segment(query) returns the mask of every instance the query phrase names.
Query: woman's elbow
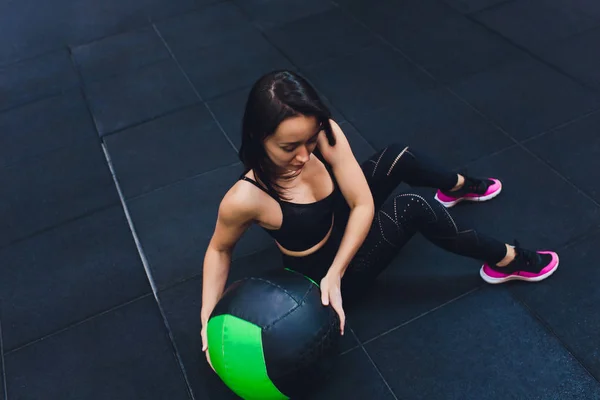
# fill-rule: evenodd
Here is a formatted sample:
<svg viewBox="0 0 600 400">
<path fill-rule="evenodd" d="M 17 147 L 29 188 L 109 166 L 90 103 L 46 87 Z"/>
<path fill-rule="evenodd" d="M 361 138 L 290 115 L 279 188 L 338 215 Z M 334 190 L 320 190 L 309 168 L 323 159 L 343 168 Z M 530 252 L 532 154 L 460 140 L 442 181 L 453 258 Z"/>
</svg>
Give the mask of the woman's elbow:
<svg viewBox="0 0 600 400">
<path fill-rule="evenodd" d="M 360 212 L 366 214 L 364 215 L 368 217 L 373 218 L 375 213 L 375 207 L 373 198 L 370 194 L 367 196 L 362 196 L 359 198 L 350 206 L 352 210 L 360 210 Z"/>
</svg>

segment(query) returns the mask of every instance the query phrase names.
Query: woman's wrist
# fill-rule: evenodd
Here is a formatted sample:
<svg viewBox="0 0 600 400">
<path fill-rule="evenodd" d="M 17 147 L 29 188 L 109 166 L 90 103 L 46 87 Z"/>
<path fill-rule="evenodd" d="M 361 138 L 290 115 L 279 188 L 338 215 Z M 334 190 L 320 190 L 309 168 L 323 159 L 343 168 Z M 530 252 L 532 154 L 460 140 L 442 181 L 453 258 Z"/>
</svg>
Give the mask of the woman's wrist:
<svg viewBox="0 0 600 400">
<path fill-rule="evenodd" d="M 334 263 L 330 267 L 327 272 L 327 275 L 341 279 L 343 276 L 347 267 L 347 266 L 338 265 Z"/>
<path fill-rule="evenodd" d="M 212 311 L 208 311 L 203 309 L 202 311 L 201 309 L 200 320 L 201 318 L 201 323 L 203 326 L 207 323 L 210 318 L 210 313 L 211 315 Z"/>
</svg>

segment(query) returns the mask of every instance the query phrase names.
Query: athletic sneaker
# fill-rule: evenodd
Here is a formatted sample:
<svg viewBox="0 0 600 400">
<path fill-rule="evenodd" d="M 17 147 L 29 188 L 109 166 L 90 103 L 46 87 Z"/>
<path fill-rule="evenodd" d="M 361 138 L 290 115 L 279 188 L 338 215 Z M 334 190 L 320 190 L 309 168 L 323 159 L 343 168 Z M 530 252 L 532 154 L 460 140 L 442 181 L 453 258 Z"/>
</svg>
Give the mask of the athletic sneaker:
<svg viewBox="0 0 600 400">
<path fill-rule="evenodd" d="M 497 284 L 506 282 L 512 280 L 520 280 L 532 282 L 537 282 L 546 279 L 555 272 L 559 264 L 559 257 L 555 252 L 547 251 L 532 251 L 521 248 L 518 242 L 515 241 L 516 258 L 508 265 L 504 267 L 491 266 L 486 263 L 481 267 L 480 274 L 483 280 L 491 284 Z"/>
<path fill-rule="evenodd" d="M 470 201 L 481 202 L 489 200 L 497 196 L 502 191 L 502 183 L 497 179 L 492 178 L 482 179 L 477 179 L 465 177 L 465 183 L 461 188 L 454 192 L 438 190 L 434 198 L 443 205 L 448 208 L 452 207 L 462 201 Z"/>
</svg>

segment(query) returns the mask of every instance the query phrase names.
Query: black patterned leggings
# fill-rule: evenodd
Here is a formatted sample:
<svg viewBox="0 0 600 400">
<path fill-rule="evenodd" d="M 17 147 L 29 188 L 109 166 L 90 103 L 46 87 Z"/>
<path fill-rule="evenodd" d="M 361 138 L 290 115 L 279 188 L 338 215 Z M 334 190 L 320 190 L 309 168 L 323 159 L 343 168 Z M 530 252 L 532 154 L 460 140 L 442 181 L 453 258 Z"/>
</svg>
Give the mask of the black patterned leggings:
<svg viewBox="0 0 600 400">
<path fill-rule="evenodd" d="M 433 199 L 428 200 L 417 194 L 402 194 L 389 196 L 402 181 L 413 187 L 430 187 L 445 190 L 451 190 L 457 183 L 457 175 L 437 165 L 434 161 L 406 146 L 393 144 L 375 154 L 361 165 L 374 199 L 375 207 L 375 216 L 367 237 L 348 267 L 344 276 L 342 285 L 344 292 L 352 292 L 375 279 L 390 263 L 406 243 L 418 232 L 435 245 L 453 253 L 496 264 L 506 256 L 505 244 L 471 229 L 466 229 L 458 225 L 444 207 Z M 309 256 L 300 258 L 284 256 L 284 266 L 305 274 L 318 283 L 326 273 L 334 258 L 341 239 L 349 211 L 345 201 L 340 201 L 336 211 L 336 224 L 333 234 L 324 247 Z"/>
</svg>

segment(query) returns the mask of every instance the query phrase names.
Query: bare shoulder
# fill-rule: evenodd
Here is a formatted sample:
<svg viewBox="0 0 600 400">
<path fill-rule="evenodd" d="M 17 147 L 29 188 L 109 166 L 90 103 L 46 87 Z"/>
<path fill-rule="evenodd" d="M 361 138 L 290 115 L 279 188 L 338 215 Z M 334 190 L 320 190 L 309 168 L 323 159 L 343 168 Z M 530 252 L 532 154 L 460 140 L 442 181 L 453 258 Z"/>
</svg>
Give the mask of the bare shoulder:
<svg viewBox="0 0 600 400">
<path fill-rule="evenodd" d="M 248 227 L 255 221 L 258 214 L 258 207 L 256 198 L 245 185 L 238 181 L 230 189 L 223 198 L 219 206 L 217 219 L 215 229 L 211 240 L 209 246 L 218 251 L 232 252 L 236 244 Z"/>
<path fill-rule="evenodd" d="M 259 203 L 256 195 L 253 191 L 254 187 L 238 181 L 230 188 L 221 201 L 219 208 L 219 217 L 225 224 L 240 224 L 244 225 L 256 219 L 259 211 Z"/>
</svg>

